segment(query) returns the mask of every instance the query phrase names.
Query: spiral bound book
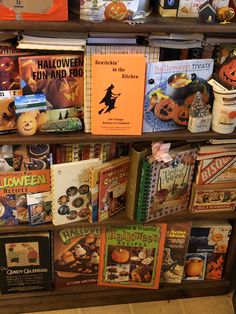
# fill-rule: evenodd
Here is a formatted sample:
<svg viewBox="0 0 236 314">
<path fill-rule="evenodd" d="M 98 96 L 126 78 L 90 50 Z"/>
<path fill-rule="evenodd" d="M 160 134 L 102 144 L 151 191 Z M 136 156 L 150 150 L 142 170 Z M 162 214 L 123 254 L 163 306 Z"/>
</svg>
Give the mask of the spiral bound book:
<svg viewBox="0 0 236 314">
<path fill-rule="evenodd" d="M 173 159 L 169 162 L 159 161 L 155 160 L 151 162 L 148 159 L 144 162 L 142 171 L 140 187 L 140 193 L 138 205 L 137 220 L 140 222 L 146 222 L 186 209 L 188 205 L 193 176 L 193 174 L 196 156 L 196 149 L 193 149 L 189 146 L 184 146 L 171 150 L 170 154 Z"/>
</svg>

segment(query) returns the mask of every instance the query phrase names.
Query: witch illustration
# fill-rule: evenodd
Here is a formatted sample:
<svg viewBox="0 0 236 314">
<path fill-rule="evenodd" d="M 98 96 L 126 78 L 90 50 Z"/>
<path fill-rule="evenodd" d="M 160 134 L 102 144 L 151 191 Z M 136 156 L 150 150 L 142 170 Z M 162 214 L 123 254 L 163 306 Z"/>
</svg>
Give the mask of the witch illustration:
<svg viewBox="0 0 236 314">
<path fill-rule="evenodd" d="M 105 109 L 107 110 L 103 113 L 111 112 L 110 111 L 115 108 L 115 103 L 117 98 L 121 95 L 120 93 L 118 94 L 113 93 L 112 90 L 114 89 L 114 85 L 112 84 L 106 89 L 106 93 L 102 100 L 101 100 L 99 104 L 105 103 L 105 107 L 98 111 L 100 112 L 97 113 L 101 114 Z"/>
</svg>

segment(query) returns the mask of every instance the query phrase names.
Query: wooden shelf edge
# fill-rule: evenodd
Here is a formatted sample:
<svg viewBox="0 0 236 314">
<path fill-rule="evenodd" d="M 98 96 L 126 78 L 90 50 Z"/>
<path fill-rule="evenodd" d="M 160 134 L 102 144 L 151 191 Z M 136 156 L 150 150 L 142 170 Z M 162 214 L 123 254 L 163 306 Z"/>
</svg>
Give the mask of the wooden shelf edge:
<svg viewBox="0 0 236 314">
<path fill-rule="evenodd" d="M 205 296 L 226 294 L 230 292 L 230 281 L 226 280 L 221 280 L 223 281 L 211 282 L 184 283 L 177 285 L 171 285 L 162 287 L 158 290 L 140 289 L 114 288 L 104 289 L 104 287 L 99 287 L 95 286 L 89 290 L 80 286 L 78 289 L 70 289 L 67 294 L 64 289 L 50 292 L 32 293 L 24 293 L 21 295 L 0 295 L 0 310 L 4 310 L 3 314 L 12 314 L 26 312 L 63 309 L 82 307 L 96 306 L 127 303 L 142 302 L 182 298 L 200 297 Z"/>
<path fill-rule="evenodd" d="M 168 141 L 174 141 L 183 140 L 192 142 L 193 141 L 203 141 L 213 139 L 236 139 L 236 132 L 229 134 L 222 134 L 216 133 L 212 131 L 200 133 L 192 133 L 185 129 L 179 129 L 181 130 L 166 131 L 151 133 L 144 133 L 140 135 L 94 135 L 87 133 L 81 133 L 77 132 L 58 134 L 59 133 L 49 134 L 43 134 L 26 137 L 21 137 L 14 133 L 5 135 L 0 135 L 0 145 L 7 144 L 49 144 L 62 144 L 66 143 L 70 144 L 76 143 L 76 144 L 80 143 L 109 142 L 115 141 L 120 142 L 126 142 L 157 141 L 161 140 Z"/>
<path fill-rule="evenodd" d="M 104 23 L 96 23 L 84 21 L 74 20 L 63 22 L 53 22 L 31 21 L 0 21 L 0 30 L 17 31 L 35 31 L 33 30 L 50 31 L 75 32 L 79 32 L 83 33 L 88 32 L 108 32 L 120 32 L 127 33 L 138 32 L 142 33 L 157 32 L 175 32 L 190 33 L 194 32 L 205 33 L 236 33 L 236 23 L 230 23 L 225 25 L 215 24 L 199 24 L 196 18 L 167 18 L 161 17 L 156 14 L 153 14 L 146 19 L 145 23 L 141 24 L 131 25 L 127 23 L 108 22 Z"/>
</svg>

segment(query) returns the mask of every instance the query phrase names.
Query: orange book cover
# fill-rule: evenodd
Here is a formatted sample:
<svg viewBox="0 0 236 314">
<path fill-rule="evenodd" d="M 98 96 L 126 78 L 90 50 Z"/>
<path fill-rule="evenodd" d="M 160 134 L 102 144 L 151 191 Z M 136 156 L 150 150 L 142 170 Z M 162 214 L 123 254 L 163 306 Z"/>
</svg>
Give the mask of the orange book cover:
<svg viewBox="0 0 236 314">
<path fill-rule="evenodd" d="M 113 286 L 135 288 L 158 289 L 159 285 L 162 260 L 164 247 L 166 228 L 166 224 L 158 224 L 156 225 L 143 226 L 141 225 L 117 226 L 103 226 L 101 230 L 101 239 L 100 254 L 99 273 L 98 284 L 102 286 Z"/>
<path fill-rule="evenodd" d="M 123 135 L 140 135 L 142 130 L 142 125 L 144 102 L 145 73 L 146 65 L 145 54 L 108 54 L 104 55 L 100 54 L 92 55 L 92 101 L 91 105 L 92 109 L 91 116 L 91 126 L 92 134 Z"/>
<path fill-rule="evenodd" d="M 50 177 L 50 169 L 46 169 L 42 170 L 21 171 L 9 172 L 0 172 L 0 197 L 4 196 L 8 194 L 18 194 L 25 193 L 25 194 L 32 193 L 36 193 L 50 191 L 51 184 Z"/>
</svg>

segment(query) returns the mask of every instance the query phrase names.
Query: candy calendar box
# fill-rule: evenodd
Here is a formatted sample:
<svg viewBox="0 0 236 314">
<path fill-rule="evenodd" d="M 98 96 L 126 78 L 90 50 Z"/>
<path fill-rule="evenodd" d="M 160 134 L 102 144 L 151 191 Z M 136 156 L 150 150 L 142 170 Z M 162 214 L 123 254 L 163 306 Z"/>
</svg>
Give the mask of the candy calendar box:
<svg viewBox="0 0 236 314">
<path fill-rule="evenodd" d="M 41 21 L 39 20 L 46 21 L 64 21 L 68 20 L 68 0 L 46 0 L 40 1 L 34 0 L 28 1 L 30 0 L 0 0 L 0 20 L 36 20 Z"/>
</svg>

